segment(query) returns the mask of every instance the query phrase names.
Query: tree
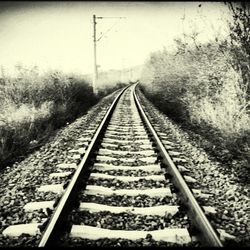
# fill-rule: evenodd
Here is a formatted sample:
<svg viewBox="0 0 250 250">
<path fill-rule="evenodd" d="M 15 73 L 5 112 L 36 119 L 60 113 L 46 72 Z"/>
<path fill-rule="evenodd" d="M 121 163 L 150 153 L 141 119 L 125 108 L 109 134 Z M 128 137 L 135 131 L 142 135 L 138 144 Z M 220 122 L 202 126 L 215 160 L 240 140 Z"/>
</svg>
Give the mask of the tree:
<svg viewBox="0 0 250 250">
<path fill-rule="evenodd" d="M 250 78 L 250 45 L 249 47 L 250 39 L 250 6 L 245 2 L 231 3 L 233 2 L 226 2 L 227 5 L 232 13 L 233 22 L 229 23 L 230 30 L 231 46 L 231 50 L 234 57 L 234 68 L 241 73 L 244 87 L 249 95 L 250 91 L 250 84 L 249 86 Z"/>
</svg>

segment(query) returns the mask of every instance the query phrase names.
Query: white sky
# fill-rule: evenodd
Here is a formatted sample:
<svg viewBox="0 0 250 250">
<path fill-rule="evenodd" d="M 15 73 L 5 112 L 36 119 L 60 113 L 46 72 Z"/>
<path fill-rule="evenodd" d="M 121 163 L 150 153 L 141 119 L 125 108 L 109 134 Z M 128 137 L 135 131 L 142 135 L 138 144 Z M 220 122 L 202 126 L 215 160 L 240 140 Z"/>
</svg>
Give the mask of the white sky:
<svg viewBox="0 0 250 250">
<path fill-rule="evenodd" d="M 222 27 L 220 34 L 224 32 L 226 19 L 228 15 L 227 6 L 220 2 L 105 2 L 32 2 L 19 4 L 12 2 L 7 6 L 0 2 L 0 64 L 8 68 L 20 62 L 26 65 L 35 64 L 43 68 L 56 68 L 68 72 L 91 73 L 93 68 L 93 30 L 92 15 L 103 16 L 125 16 L 127 19 L 105 19 L 97 20 L 97 28 L 98 34 L 105 31 L 118 21 L 111 31 L 97 43 L 97 60 L 101 70 L 122 68 L 142 64 L 148 56 L 150 52 L 161 49 L 162 47 L 171 48 L 175 37 L 182 34 L 184 28 L 186 33 L 192 29 L 201 31 L 200 39 L 205 40 L 214 36 L 213 24 L 215 31 Z M 181 19 L 185 13 L 184 27 Z M 197 7 L 201 3 L 202 7 Z"/>
</svg>

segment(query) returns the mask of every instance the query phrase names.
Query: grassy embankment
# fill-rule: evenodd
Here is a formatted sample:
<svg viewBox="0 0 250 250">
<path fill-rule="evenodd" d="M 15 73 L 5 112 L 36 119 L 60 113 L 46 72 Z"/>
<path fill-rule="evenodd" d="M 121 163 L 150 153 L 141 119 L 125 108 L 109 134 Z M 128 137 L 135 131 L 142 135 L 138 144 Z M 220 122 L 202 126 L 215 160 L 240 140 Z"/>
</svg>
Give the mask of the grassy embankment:
<svg viewBox="0 0 250 250">
<path fill-rule="evenodd" d="M 197 137 L 200 141 L 200 145 L 209 151 L 221 161 L 230 164 L 232 163 L 233 159 L 241 159 L 247 164 L 250 158 L 249 154 L 250 136 L 249 97 L 249 86 L 250 72 L 242 70 L 247 62 L 249 67 L 249 57 L 240 40 L 240 35 L 235 34 L 234 24 L 230 24 L 230 36 L 225 39 L 218 39 L 218 37 L 211 41 L 206 43 L 199 43 L 196 33 L 181 39 L 181 38 L 176 39 L 176 51 L 170 52 L 165 49 L 152 53 L 150 57 L 145 64 L 141 79 L 143 92 L 157 107 L 184 128 L 195 133 Z"/>
<path fill-rule="evenodd" d="M 42 73 L 35 67 L 30 69 L 19 67 L 17 77 L 11 77 L 3 71 L 0 86 L 0 168 L 19 160 L 20 160 L 29 152 L 43 144 L 55 130 L 67 124 L 67 122 L 71 122 L 84 113 L 92 106 L 97 103 L 99 99 L 121 86 L 109 86 L 109 88 L 103 90 L 97 96 L 93 94 L 92 88 L 88 82 L 80 76 L 74 75 L 68 75 L 54 71 Z"/>
</svg>

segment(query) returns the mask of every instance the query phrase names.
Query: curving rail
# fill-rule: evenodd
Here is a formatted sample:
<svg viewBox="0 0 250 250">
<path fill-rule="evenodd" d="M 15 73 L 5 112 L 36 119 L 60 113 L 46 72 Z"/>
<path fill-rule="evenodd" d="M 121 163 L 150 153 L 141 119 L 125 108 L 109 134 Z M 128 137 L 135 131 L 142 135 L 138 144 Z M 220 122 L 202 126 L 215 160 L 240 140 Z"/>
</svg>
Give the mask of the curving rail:
<svg viewBox="0 0 250 250">
<path fill-rule="evenodd" d="M 71 206 L 71 202 L 74 202 L 74 198 L 75 198 L 81 177 L 85 174 L 85 167 L 88 163 L 90 159 L 91 155 L 95 149 L 100 139 L 100 137 L 108 123 L 115 107 L 121 96 L 128 87 L 124 87 L 115 99 L 108 110 L 101 123 L 97 129 L 84 155 L 67 188 L 59 203 L 44 232 L 39 244 L 39 247 L 42 247 L 50 245 L 54 243 L 54 239 L 57 237 L 60 232 L 62 227 L 65 220 L 65 216 L 68 212 Z"/>
<path fill-rule="evenodd" d="M 39 244 L 39 247 L 54 245 L 57 239 L 64 230 L 65 232 L 66 221 L 67 215 L 71 209 L 72 205 L 75 201 L 79 187 L 80 181 L 84 176 L 88 176 L 89 174 L 86 166 L 90 163 L 93 153 L 97 147 L 103 134 L 106 129 L 111 118 L 111 116 L 121 96 L 128 87 L 125 87 L 116 98 L 110 107 L 96 131 L 81 161 L 56 208 L 43 234 Z M 198 203 L 197 202 L 188 186 L 170 157 L 144 111 L 139 101 L 135 92 L 136 84 L 132 85 L 133 91 L 134 99 L 140 115 L 160 153 L 164 163 L 168 168 L 169 173 L 172 175 L 174 184 L 180 192 L 183 197 L 183 199 L 188 208 L 188 211 L 195 225 L 200 230 L 200 237 L 207 246 L 212 246 L 221 247 L 222 245 L 216 233 L 213 229 Z"/>
<path fill-rule="evenodd" d="M 184 199 L 184 202 L 188 204 L 189 211 L 196 225 L 199 229 L 201 233 L 200 237 L 210 246 L 217 247 L 221 247 L 223 246 L 220 240 L 202 210 L 182 176 L 179 171 L 170 157 L 161 141 L 149 120 L 146 115 L 136 95 L 134 90 L 134 97 L 140 114 L 148 129 L 152 135 L 155 143 L 162 157 L 164 163 L 168 166 L 168 170 L 173 177 L 173 181 L 178 189 L 179 189 Z"/>
</svg>

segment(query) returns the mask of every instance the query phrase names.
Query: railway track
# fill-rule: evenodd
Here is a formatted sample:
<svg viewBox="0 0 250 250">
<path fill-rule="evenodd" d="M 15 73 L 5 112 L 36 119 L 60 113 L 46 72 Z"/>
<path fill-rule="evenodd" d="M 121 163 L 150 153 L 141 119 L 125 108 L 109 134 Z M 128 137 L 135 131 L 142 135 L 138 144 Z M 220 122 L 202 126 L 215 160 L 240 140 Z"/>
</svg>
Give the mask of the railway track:
<svg viewBox="0 0 250 250">
<path fill-rule="evenodd" d="M 212 211 L 211 207 L 200 207 L 194 196 L 198 194 L 200 200 L 207 196 L 189 185 L 197 181 L 188 175 L 188 170 L 181 165 L 182 160 L 178 153 L 171 150 L 171 142 L 167 143 L 167 138 L 163 145 L 156 132 L 147 118 L 135 94 L 135 84 L 121 91 L 107 112 L 91 139 L 90 143 L 86 143 L 86 137 L 79 138 L 79 144 L 70 152 L 74 153 L 73 158 L 82 155 L 80 164 L 60 164 L 56 167 L 66 169 L 62 172 L 53 173 L 51 177 L 61 177 L 70 176 L 69 181 L 63 186 L 57 182 L 52 185 L 41 186 L 39 192 L 57 192 L 61 190 L 63 194 L 60 200 L 32 202 L 25 205 L 27 210 L 47 209 L 46 211 L 52 214 L 49 220 L 44 223 L 36 223 L 24 225 L 13 225 L 5 229 L 3 234 L 7 236 L 17 236 L 23 233 L 34 235 L 41 231 L 39 246 L 60 245 L 81 246 L 85 245 L 96 246 L 174 246 L 178 245 L 193 246 L 222 246 L 217 233 L 211 226 L 205 214 Z"/>
</svg>

